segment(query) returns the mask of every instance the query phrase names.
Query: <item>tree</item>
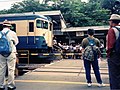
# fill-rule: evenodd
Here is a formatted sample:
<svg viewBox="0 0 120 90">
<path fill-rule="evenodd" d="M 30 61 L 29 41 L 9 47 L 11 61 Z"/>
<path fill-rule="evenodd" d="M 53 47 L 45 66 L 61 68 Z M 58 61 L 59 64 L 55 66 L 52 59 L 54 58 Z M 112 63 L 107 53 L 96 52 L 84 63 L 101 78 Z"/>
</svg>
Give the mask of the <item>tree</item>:
<svg viewBox="0 0 120 90">
<path fill-rule="evenodd" d="M 4 10 L 0 11 L 0 14 L 11 13 L 18 13 L 31 12 L 35 11 L 36 12 L 51 10 L 53 11 L 54 10 L 60 10 L 62 13 L 64 17 L 66 22 L 69 23 L 69 26 L 74 27 L 85 26 L 106 25 L 110 14 L 109 9 L 108 11 L 106 7 L 102 8 L 101 4 L 99 2 L 105 1 L 103 0 L 102 1 L 96 0 L 90 0 L 89 3 L 81 2 L 81 0 L 52 0 L 52 1 L 57 2 L 52 6 L 48 6 L 47 3 L 46 5 L 47 1 L 51 1 L 50 0 L 47 0 L 46 3 L 45 4 L 41 4 L 37 1 L 31 0 L 27 0 L 17 3 L 13 4 L 11 8 L 7 10 Z M 119 3 L 115 4 L 117 5 Z M 117 7 L 119 6 L 117 6 L 115 6 Z"/>
<path fill-rule="evenodd" d="M 120 0 L 119 1 L 115 1 L 113 9 L 114 11 L 114 13 L 120 14 Z"/>
<path fill-rule="evenodd" d="M 67 23 L 70 23 L 70 26 L 76 27 L 81 26 L 87 26 L 100 25 L 104 25 L 108 24 L 107 21 L 109 17 L 109 11 L 101 8 L 100 4 L 96 2 L 92 2 L 88 3 L 78 2 L 77 0 L 67 1 L 68 0 L 64 1 L 65 2 L 61 4 L 59 8 L 61 11 Z"/>
<path fill-rule="evenodd" d="M 11 8 L 11 9 L 8 10 L 8 13 L 20 13 L 25 12 L 38 11 L 43 11 L 50 10 L 48 6 L 45 4 L 40 4 L 39 1 L 30 0 L 26 0 L 18 3 L 13 4 Z"/>
<path fill-rule="evenodd" d="M 114 13 L 120 14 L 120 0 L 102 0 L 101 4 L 102 8 L 107 9 L 111 11 L 111 14 Z"/>
</svg>

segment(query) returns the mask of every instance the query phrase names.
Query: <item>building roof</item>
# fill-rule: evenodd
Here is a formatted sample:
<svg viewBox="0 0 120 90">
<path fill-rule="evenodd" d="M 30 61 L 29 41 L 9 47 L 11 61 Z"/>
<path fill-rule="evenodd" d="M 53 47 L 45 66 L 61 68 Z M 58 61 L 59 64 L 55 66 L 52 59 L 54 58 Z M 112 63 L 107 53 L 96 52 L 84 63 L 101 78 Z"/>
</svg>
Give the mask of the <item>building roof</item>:
<svg viewBox="0 0 120 90">
<path fill-rule="evenodd" d="M 11 16 L 19 16 L 17 15 L 21 16 L 26 15 L 36 14 L 42 16 L 40 17 L 44 16 L 42 17 L 46 16 L 52 18 L 53 22 L 54 23 L 55 23 L 56 28 L 54 29 L 59 30 L 66 28 L 66 23 L 60 10 L 55 10 L 57 11 L 46 11 L 38 12 L 34 12 L 20 13 L 6 14 L 2 14 L 0 15 L 2 18 L 2 16 L 6 17 Z"/>
<path fill-rule="evenodd" d="M 94 29 L 95 30 L 108 30 L 109 28 L 109 26 L 89 26 L 85 27 L 73 27 L 67 28 L 60 30 L 63 32 L 68 32 L 81 31 L 86 31 L 90 28 Z"/>
<path fill-rule="evenodd" d="M 40 15 L 31 14 L 27 15 L 21 14 L 9 14 L 11 15 L 7 14 L 9 15 L 0 15 L 0 22 L 2 22 L 7 19 L 9 21 L 22 20 L 33 20 L 37 18 L 41 18 L 47 20 L 48 20 L 47 17 L 44 17 Z"/>
<path fill-rule="evenodd" d="M 66 23 L 60 10 L 55 10 L 57 11 L 49 11 L 35 12 L 29 12 L 24 14 L 29 14 L 33 13 L 46 16 L 51 17 L 54 23 L 56 23 L 56 25 L 58 25 L 58 29 L 62 29 L 66 28 Z M 59 27 L 60 24 L 62 26 Z"/>
</svg>

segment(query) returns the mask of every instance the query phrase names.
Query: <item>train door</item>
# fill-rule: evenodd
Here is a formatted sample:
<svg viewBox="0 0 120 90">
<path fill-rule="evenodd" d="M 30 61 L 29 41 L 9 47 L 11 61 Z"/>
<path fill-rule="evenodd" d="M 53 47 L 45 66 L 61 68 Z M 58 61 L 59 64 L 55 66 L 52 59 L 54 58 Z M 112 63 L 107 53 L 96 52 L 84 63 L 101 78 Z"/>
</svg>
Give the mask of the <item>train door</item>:
<svg viewBox="0 0 120 90">
<path fill-rule="evenodd" d="M 49 47 L 49 39 L 50 39 L 49 35 L 48 22 L 47 21 L 43 21 L 43 27 L 44 31 L 43 35 L 46 40 L 46 42 L 48 45 Z"/>
<path fill-rule="evenodd" d="M 49 47 L 49 42 L 48 42 L 50 38 L 49 37 L 48 23 L 48 22 L 42 19 L 36 19 L 36 26 L 38 34 L 37 32 L 36 35 L 41 36 L 43 36 L 44 37 L 47 44 Z"/>
<path fill-rule="evenodd" d="M 34 22 L 30 21 L 28 23 L 28 30 L 27 35 L 28 33 L 27 38 L 28 44 L 33 45 L 35 44 L 35 35 L 34 26 Z"/>
<path fill-rule="evenodd" d="M 53 43 L 52 44 L 53 40 L 53 24 L 49 22 L 48 28 L 49 32 L 49 41 L 48 42 L 50 47 L 52 47 Z"/>
<path fill-rule="evenodd" d="M 3 26 L 4 25 L 0 24 L 0 31 L 3 30 Z"/>
</svg>

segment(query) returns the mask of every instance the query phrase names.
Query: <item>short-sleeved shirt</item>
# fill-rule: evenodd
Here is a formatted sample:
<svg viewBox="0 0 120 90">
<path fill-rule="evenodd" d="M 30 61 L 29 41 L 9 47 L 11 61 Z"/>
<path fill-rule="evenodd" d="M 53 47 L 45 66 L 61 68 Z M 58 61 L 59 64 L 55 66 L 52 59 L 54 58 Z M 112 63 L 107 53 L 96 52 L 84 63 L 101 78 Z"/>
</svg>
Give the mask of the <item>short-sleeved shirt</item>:
<svg viewBox="0 0 120 90">
<path fill-rule="evenodd" d="M 118 34 L 119 36 L 119 32 L 116 32 L 117 33 L 116 35 L 115 33 L 115 29 L 117 28 L 110 27 L 108 31 L 108 33 L 106 39 L 107 43 L 106 46 L 107 44 L 106 50 L 107 48 L 107 57 L 110 57 L 110 55 L 113 49 L 117 38 L 118 38 L 117 34 Z M 116 26 L 119 28 L 120 28 L 120 26 Z M 117 31 L 118 30 L 116 30 L 116 31 Z"/>
<path fill-rule="evenodd" d="M 15 52 L 16 54 L 16 45 L 17 45 L 19 41 L 18 40 L 17 34 L 13 31 L 7 28 L 5 28 L 1 31 L 4 33 L 6 33 L 8 30 L 9 32 L 7 35 L 8 38 L 9 36 L 9 40 L 14 41 L 14 45 L 12 41 L 12 43 L 10 43 L 12 47 L 12 52 Z"/>
<path fill-rule="evenodd" d="M 81 45 L 83 46 L 81 47 L 85 49 L 89 44 L 88 38 L 96 40 L 95 41 L 95 43 L 97 47 L 100 47 L 100 41 L 96 38 L 94 37 L 90 38 L 92 37 L 88 37 L 83 39 Z"/>
</svg>

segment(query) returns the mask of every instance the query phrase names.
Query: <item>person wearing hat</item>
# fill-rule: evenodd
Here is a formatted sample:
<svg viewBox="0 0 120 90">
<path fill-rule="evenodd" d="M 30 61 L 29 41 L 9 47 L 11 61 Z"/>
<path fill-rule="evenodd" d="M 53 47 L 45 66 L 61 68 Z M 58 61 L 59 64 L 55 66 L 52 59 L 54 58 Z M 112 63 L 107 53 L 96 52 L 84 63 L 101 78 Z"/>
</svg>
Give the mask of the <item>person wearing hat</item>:
<svg viewBox="0 0 120 90">
<path fill-rule="evenodd" d="M 119 22 L 120 24 L 120 15 L 116 14 L 112 14 L 109 20 L 109 23 L 110 27 L 108 31 L 107 38 L 106 36 L 107 44 L 107 48 L 106 46 L 107 52 L 108 67 L 109 68 L 108 71 L 109 69 L 109 74 L 110 88 L 112 90 L 118 90 L 118 89 L 120 90 L 120 55 L 118 55 L 114 49 L 115 43 L 119 35 L 119 33 L 118 29 L 120 29 Z"/>
<path fill-rule="evenodd" d="M 8 66 L 8 79 L 7 84 L 8 90 L 15 90 L 16 88 L 14 80 L 15 65 L 16 63 L 16 46 L 18 43 L 18 38 L 15 32 L 11 30 L 10 29 L 11 25 L 12 26 L 8 20 L 5 20 L 3 23 L 3 30 L 0 32 L 4 33 L 8 32 L 7 35 L 6 35 L 10 42 L 11 48 L 12 49 L 11 53 L 7 56 L 1 55 L 0 53 L 0 90 L 5 90 L 5 81 L 4 83 L 5 79 L 6 69 Z"/>
</svg>

